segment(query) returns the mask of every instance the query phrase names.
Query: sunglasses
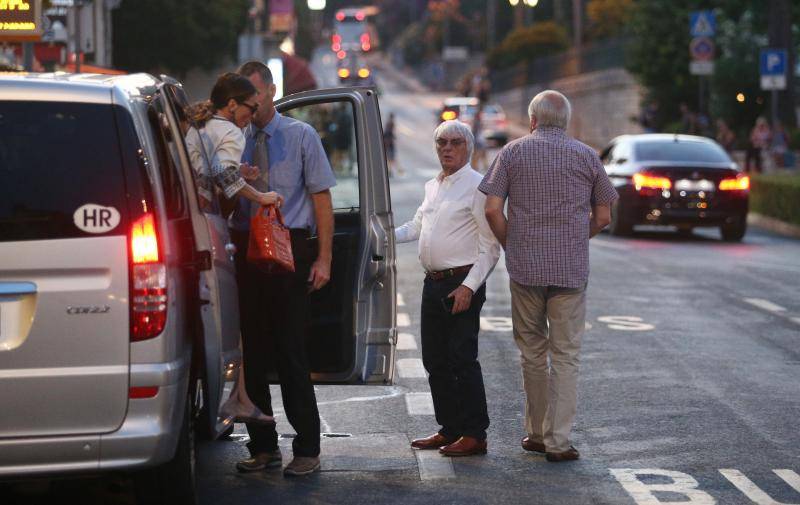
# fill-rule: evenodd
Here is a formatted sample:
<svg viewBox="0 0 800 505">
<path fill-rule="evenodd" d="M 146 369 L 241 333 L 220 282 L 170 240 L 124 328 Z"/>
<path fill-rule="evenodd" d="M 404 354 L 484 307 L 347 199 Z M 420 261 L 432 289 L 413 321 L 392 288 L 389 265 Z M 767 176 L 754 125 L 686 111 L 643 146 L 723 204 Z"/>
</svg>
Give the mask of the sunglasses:
<svg viewBox="0 0 800 505">
<path fill-rule="evenodd" d="M 256 103 L 256 105 L 245 102 L 240 102 L 240 105 L 244 105 L 245 106 L 250 110 L 251 114 L 255 114 L 258 109 L 258 105 Z"/>
<path fill-rule="evenodd" d="M 455 138 L 449 139 L 440 137 L 435 140 L 436 145 L 439 147 L 444 147 L 449 144 L 454 147 L 458 147 L 465 144 L 467 142 L 461 138 Z"/>
</svg>

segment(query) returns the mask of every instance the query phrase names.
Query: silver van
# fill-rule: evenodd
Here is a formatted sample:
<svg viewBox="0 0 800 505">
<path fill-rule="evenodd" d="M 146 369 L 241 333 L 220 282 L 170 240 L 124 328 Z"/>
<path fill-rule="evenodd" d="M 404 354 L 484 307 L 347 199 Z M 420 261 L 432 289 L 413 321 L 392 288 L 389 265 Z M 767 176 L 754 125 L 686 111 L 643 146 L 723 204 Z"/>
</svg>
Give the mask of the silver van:
<svg viewBox="0 0 800 505">
<path fill-rule="evenodd" d="M 231 419 L 217 416 L 232 387 L 241 363 L 238 305 L 232 246 L 218 204 L 201 211 L 174 97 L 184 92 L 176 81 L 139 74 L 124 76 L 31 74 L 0 77 L 0 479 L 120 470 L 133 472 L 140 503 L 194 503 L 194 444 L 197 433 L 215 437 L 231 428 Z M 368 87 L 307 92 L 287 97 L 276 103 L 281 112 L 307 121 L 319 130 L 338 179 L 333 191 L 335 229 L 331 284 L 314 296 L 306 338 L 315 382 L 333 384 L 386 384 L 392 382 L 396 333 L 394 236 L 377 94 Z"/>
</svg>

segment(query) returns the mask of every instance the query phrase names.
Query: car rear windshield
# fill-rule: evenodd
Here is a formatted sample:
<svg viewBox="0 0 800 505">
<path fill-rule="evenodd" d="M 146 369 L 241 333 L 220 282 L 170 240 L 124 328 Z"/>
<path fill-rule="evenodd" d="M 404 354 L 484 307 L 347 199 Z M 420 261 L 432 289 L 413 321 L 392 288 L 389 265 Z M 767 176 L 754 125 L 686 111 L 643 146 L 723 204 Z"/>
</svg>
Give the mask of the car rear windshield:
<svg viewBox="0 0 800 505">
<path fill-rule="evenodd" d="M 126 181 L 118 134 L 115 107 L 107 104 L 13 101 L 0 101 L 0 241 L 33 240 L 92 236 L 96 234 L 117 235 L 126 233 L 127 213 Z M 97 220 L 106 217 L 113 211 L 100 212 L 103 207 L 116 209 L 120 218 L 102 221 L 91 232 L 79 228 L 75 218 L 85 210 L 90 218 L 96 213 Z M 98 222 L 90 220 L 83 223 L 93 227 Z M 119 223 L 111 229 L 106 229 L 115 222 Z"/>
<path fill-rule="evenodd" d="M 635 158 L 639 161 L 665 161 L 711 163 L 729 163 L 731 160 L 727 153 L 718 145 L 707 142 L 663 140 L 664 141 L 644 141 L 635 143 Z"/>
</svg>

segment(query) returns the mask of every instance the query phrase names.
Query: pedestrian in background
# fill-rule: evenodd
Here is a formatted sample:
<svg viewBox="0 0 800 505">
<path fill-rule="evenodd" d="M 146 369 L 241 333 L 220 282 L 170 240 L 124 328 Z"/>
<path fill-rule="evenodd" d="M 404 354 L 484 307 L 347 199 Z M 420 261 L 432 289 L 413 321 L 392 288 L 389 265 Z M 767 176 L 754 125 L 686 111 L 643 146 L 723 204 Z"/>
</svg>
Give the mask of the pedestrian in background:
<svg viewBox="0 0 800 505">
<path fill-rule="evenodd" d="M 736 141 L 736 135 L 730 128 L 725 120 L 720 118 L 716 123 L 717 128 L 716 141 L 730 154 L 734 150 Z"/>
<path fill-rule="evenodd" d="M 397 242 L 419 241 L 419 259 L 426 272 L 422 295 L 421 314 L 421 337 L 423 364 L 428 373 L 436 420 L 442 426 L 434 435 L 412 441 L 411 446 L 419 450 L 436 449 L 445 456 L 465 456 L 487 453 L 486 433 L 489 423 L 482 372 L 478 357 L 478 334 L 480 326 L 480 312 L 486 298 L 485 282 L 500 257 L 500 247 L 489 228 L 484 212 L 485 196 L 477 190 L 482 177 L 469 164 L 474 142 L 469 126 L 456 120 L 440 123 L 434 133 L 436 148 L 442 170 L 440 174 L 426 183 L 424 199 L 413 219 L 395 230 Z"/>
<path fill-rule="evenodd" d="M 535 96 L 528 107 L 531 134 L 508 144 L 500 151 L 478 189 L 487 194 L 486 215 L 493 232 L 505 249 L 512 300 L 512 323 L 515 340 L 521 352 L 522 372 L 526 396 L 525 425 L 527 436 L 522 439 L 522 449 L 546 454 L 547 461 L 555 462 L 579 459 L 579 453 L 570 442 L 570 435 L 576 411 L 580 345 L 585 326 L 586 292 L 589 270 L 589 239 L 610 223 L 610 206 L 618 196 L 596 152 L 591 148 L 569 137 L 566 132 L 571 112 L 570 102 L 558 91 L 547 90 Z M 503 213 L 507 198 L 509 218 Z"/>
<path fill-rule="evenodd" d="M 757 119 L 755 124 L 750 133 L 749 139 L 750 145 L 747 151 L 746 160 L 746 171 L 751 172 L 754 167 L 756 173 L 762 173 L 762 158 L 764 150 L 770 147 L 772 133 L 766 118 L 760 115 Z M 753 165 L 750 164 L 753 160 Z"/>
<path fill-rule="evenodd" d="M 773 129 L 770 144 L 770 153 L 772 157 L 774 167 L 779 168 L 786 167 L 785 158 L 788 148 L 789 139 L 781 121 L 775 121 Z"/>
<path fill-rule="evenodd" d="M 488 167 L 486 147 L 486 141 L 483 135 L 483 116 L 484 106 L 482 102 L 479 102 L 472 121 L 472 132 L 474 139 L 474 150 L 471 161 L 473 168 L 480 173 L 485 173 Z"/>
<path fill-rule="evenodd" d="M 390 176 L 403 175 L 403 173 L 396 161 L 396 136 L 395 115 L 392 111 L 390 114 L 387 122 L 383 129 L 383 141 L 387 159 L 389 172 Z"/>
<path fill-rule="evenodd" d="M 280 192 L 285 199 L 282 209 L 285 224 L 290 230 L 295 272 L 264 272 L 247 262 L 250 218 L 259 209 L 241 198 L 229 221 L 231 236 L 236 247 L 235 259 L 239 286 L 241 325 L 247 394 L 265 415 L 273 415 L 267 372 L 277 370 L 286 416 L 297 434 L 292 441 L 293 459 L 284 470 L 284 475 L 297 476 L 313 473 L 320 468 L 320 421 L 305 343 L 306 325 L 309 318 L 309 292 L 321 289 L 330 279 L 334 223 L 330 188 L 337 183 L 318 134 L 310 125 L 276 112 L 273 100 L 277 90 L 269 69 L 263 62 L 251 61 L 242 65 L 237 72 L 251 82 L 259 92 L 259 102 L 242 156 L 243 161 L 258 167 L 259 174 L 253 184 Z M 275 425 L 248 423 L 250 457 L 237 463 L 236 467 L 241 473 L 281 467 L 282 459 Z"/>
</svg>

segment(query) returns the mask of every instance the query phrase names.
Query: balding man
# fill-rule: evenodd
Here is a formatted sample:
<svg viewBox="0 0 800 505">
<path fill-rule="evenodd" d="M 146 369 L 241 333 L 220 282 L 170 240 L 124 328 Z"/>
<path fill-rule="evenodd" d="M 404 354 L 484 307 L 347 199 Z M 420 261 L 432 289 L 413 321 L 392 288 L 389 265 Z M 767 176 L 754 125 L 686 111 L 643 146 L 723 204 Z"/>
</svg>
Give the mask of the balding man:
<svg viewBox="0 0 800 505">
<path fill-rule="evenodd" d="M 579 452 L 570 444 L 570 434 L 576 412 L 579 351 L 585 324 L 585 292 L 589 272 L 588 241 L 610 222 L 610 205 L 618 197 L 596 152 L 566 134 L 571 112 L 569 101 L 559 92 L 548 90 L 535 96 L 528 107 L 531 134 L 506 145 L 498 155 L 478 189 L 487 195 L 485 209 L 487 220 L 494 234 L 505 249 L 512 299 L 512 318 L 514 337 L 521 354 L 524 387 L 527 398 L 525 414 L 527 435 L 521 442 L 524 450 L 545 453 L 548 461 L 555 462 L 579 459 Z M 502 210 L 508 198 L 508 220 Z"/>
</svg>

